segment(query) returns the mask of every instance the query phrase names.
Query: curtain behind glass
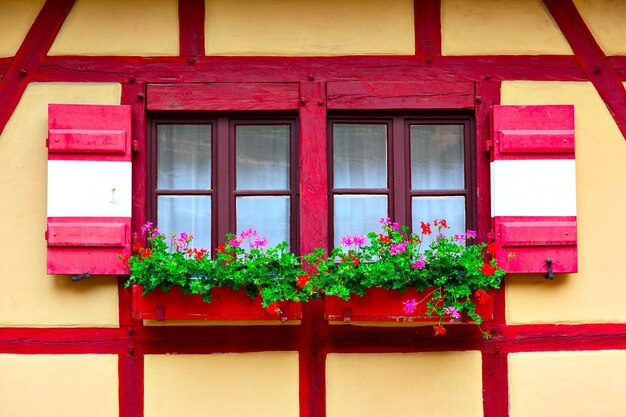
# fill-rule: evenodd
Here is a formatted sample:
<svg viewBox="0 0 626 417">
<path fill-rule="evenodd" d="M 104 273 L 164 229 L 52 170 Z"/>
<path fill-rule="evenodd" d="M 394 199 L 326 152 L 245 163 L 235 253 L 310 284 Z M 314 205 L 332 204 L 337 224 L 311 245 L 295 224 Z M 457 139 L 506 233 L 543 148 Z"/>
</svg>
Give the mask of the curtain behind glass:
<svg viewBox="0 0 626 417">
<path fill-rule="evenodd" d="M 211 189 L 211 125 L 158 125 L 157 143 L 158 149 L 157 180 L 159 189 Z"/>
</svg>

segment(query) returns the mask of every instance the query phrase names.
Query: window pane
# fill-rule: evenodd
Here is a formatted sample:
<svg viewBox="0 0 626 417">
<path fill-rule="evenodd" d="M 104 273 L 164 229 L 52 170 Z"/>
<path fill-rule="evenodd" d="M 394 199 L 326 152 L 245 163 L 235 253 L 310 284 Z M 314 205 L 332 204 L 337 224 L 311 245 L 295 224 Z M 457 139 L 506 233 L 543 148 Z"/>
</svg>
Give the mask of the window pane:
<svg viewBox="0 0 626 417">
<path fill-rule="evenodd" d="M 347 235 L 361 234 L 365 235 L 369 232 L 374 231 L 378 231 L 380 227 L 379 221 L 381 217 L 387 217 L 388 209 L 387 196 L 375 195 L 335 195 L 334 200 L 334 243 L 335 247 L 339 247 L 342 236 Z"/>
<path fill-rule="evenodd" d="M 439 189 L 464 189 L 464 152 L 463 125 L 410 125 L 411 161 L 411 171 L 412 189 L 418 190 Z"/>
<path fill-rule="evenodd" d="M 158 125 L 158 155 L 157 180 L 159 189 L 211 189 L 211 125 Z"/>
<path fill-rule="evenodd" d="M 236 129 L 236 174 L 238 190 L 289 190 L 289 149 L 290 125 L 238 125 Z"/>
<path fill-rule="evenodd" d="M 465 197 L 461 196 L 451 196 L 447 197 L 412 197 L 412 230 L 417 234 L 421 234 L 421 221 L 431 224 L 433 234 L 429 236 L 424 236 L 424 243 L 426 248 L 436 235 L 433 220 L 438 219 L 445 219 L 450 229 L 446 229 L 442 231 L 448 237 L 457 234 L 465 233 L 466 229 L 465 220 L 466 216 L 465 209 Z"/>
<path fill-rule="evenodd" d="M 333 162 L 334 188 L 387 188 L 387 126 L 380 124 L 344 124 L 334 123 L 333 128 Z"/>
<path fill-rule="evenodd" d="M 186 196 L 158 196 L 158 225 L 160 229 L 167 237 L 168 244 L 169 243 L 171 233 L 179 234 L 183 232 L 192 234 L 195 237 L 191 243 L 191 247 L 211 249 L 211 196 L 194 197 Z"/>
<path fill-rule="evenodd" d="M 290 228 L 289 224 L 290 218 L 290 198 L 286 196 L 255 196 L 251 197 L 239 197 L 236 199 L 237 211 L 236 232 L 238 233 L 247 228 L 251 228 L 257 230 L 260 237 L 267 237 L 270 245 L 275 245 L 283 241 L 289 242 Z"/>
</svg>

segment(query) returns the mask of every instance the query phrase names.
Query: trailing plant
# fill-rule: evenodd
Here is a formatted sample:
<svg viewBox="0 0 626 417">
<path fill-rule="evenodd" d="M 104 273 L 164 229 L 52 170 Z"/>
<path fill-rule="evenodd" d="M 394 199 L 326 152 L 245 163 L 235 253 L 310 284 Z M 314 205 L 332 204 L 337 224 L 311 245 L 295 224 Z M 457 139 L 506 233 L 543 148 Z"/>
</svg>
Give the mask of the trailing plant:
<svg viewBox="0 0 626 417">
<path fill-rule="evenodd" d="M 218 286 L 226 286 L 236 290 L 243 289 L 252 299 L 260 293 L 263 307 L 269 311 L 280 313 L 278 303 L 286 301 L 306 301 L 317 294 L 306 287 L 310 277 L 303 269 L 303 259 L 288 251 L 288 244 L 283 242 L 275 246 L 268 246 L 267 238 L 260 237 L 254 229 L 246 229 L 238 235 L 228 234 L 225 243 L 218 246 L 212 259 L 208 250 L 190 247 L 194 236 L 183 232 L 179 235 L 172 234 L 168 244 L 167 237 L 162 233 L 149 221 L 142 228 L 142 232 L 146 237 L 148 248 L 136 243 L 132 246 L 132 256 L 122 260 L 130 267 L 131 274 L 125 285 L 141 284 L 145 294 L 158 288 L 165 292 L 174 286 L 180 287 L 185 294 L 200 294 L 205 302 L 211 302 L 211 288 Z M 314 263 L 315 258 L 321 256 L 320 252 L 304 257 Z"/>
<path fill-rule="evenodd" d="M 369 288 L 383 288 L 403 292 L 410 287 L 426 293 L 423 299 L 408 299 L 403 302 L 403 309 L 406 314 L 412 314 L 420 303 L 426 303 L 426 314 L 440 321 L 434 328 L 436 335 L 444 334 L 446 330 L 442 323 L 460 321 L 463 315 L 480 325 L 482 318 L 476 312 L 476 304 L 486 303 L 490 296 L 485 290 L 499 287 L 505 271 L 497 265 L 494 255 L 497 248 L 495 243 L 475 243 L 476 232 L 469 230 L 462 234 L 447 236 L 443 233 L 449 228 L 445 219 L 438 219 L 433 222 L 434 235 L 430 223 L 421 222 L 421 234 L 409 233 L 406 226 L 401 226 L 387 218 L 381 218 L 382 233 L 371 232 L 366 235 L 348 235 L 341 238 L 341 246 L 333 249 L 327 260 L 319 262 L 316 274 L 310 283 L 328 296 L 336 296 L 346 300 L 355 295 L 363 296 Z M 433 239 L 426 248 L 423 242 L 424 237 L 431 235 Z"/>
</svg>

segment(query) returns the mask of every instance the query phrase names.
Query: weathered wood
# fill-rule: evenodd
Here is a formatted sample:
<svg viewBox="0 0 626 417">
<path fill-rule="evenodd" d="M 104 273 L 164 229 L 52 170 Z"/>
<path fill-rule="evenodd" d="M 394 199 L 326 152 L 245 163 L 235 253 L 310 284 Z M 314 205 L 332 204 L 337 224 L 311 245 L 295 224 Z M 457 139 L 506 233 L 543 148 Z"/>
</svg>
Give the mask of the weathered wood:
<svg viewBox="0 0 626 417">
<path fill-rule="evenodd" d="M 181 56 L 187 56 L 191 59 L 205 54 L 204 39 L 204 29 L 205 9 L 204 0 L 179 0 L 178 4 L 179 22 L 179 48 Z"/>
<path fill-rule="evenodd" d="M 588 78 L 593 83 L 626 140 L 626 90 L 618 75 L 583 20 L 572 0 L 544 0 L 544 3 L 569 43 L 581 67 Z"/>
<path fill-rule="evenodd" d="M 509 325 L 501 328 L 502 340 L 499 344 L 502 352 L 560 351 L 593 350 L 618 349 L 626 349 L 626 324 L 618 324 L 606 323 L 601 324 L 560 325 L 556 324 L 530 325 Z"/>
<path fill-rule="evenodd" d="M 148 84 L 147 91 L 147 110 L 172 111 L 242 111 L 265 110 L 298 110 L 298 84 L 294 83 L 220 83 L 194 84 Z"/>
<path fill-rule="evenodd" d="M 414 19 L 415 41 L 415 51 L 416 55 L 422 55 L 427 57 L 427 59 L 431 59 L 433 55 L 441 55 L 441 0 L 416 0 L 414 3 Z"/>
<path fill-rule="evenodd" d="M 35 77 L 38 70 L 62 25 L 74 4 L 76 0 L 47 0 L 31 27 L 16 54 L 7 69 L 0 85 L 0 133 L 1 133 L 20 100 L 23 93 L 28 85 Z"/>
<path fill-rule="evenodd" d="M 508 369 L 508 355 L 501 353 L 498 347 L 491 352 L 482 352 L 482 372 L 483 394 L 483 409 L 484 417 L 507 417 L 509 408 Z"/>
<path fill-rule="evenodd" d="M 119 417 L 143 417 L 143 412 L 144 364 L 143 355 L 136 354 L 132 345 L 126 354 L 119 354 L 118 365 L 118 373 Z"/>
<path fill-rule="evenodd" d="M 419 57 L 391 57 L 377 56 L 343 57 L 200 57 L 192 65 L 183 57 L 48 57 L 36 77 L 36 81 L 104 81 L 127 82 L 132 76 L 138 82 L 166 83 L 181 82 L 297 82 L 313 78 L 319 81 L 404 81 L 411 80 L 430 81 L 434 80 L 454 82 L 492 79 L 584 81 L 588 79 L 573 56 L 500 56 L 434 57 L 429 64 Z"/>
<path fill-rule="evenodd" d="M 328 109 L 369 109 L 373 110 L 390 109 L 455 109 L 474 108 L 474 83 L 469 81 L 452 83 L 453 82 L 425 82 L 421 81 L 411 82 L 387 82 L 370 81 L 366 82 L 328 82 L 327 86 L 328 104 Z"/>
</svg>

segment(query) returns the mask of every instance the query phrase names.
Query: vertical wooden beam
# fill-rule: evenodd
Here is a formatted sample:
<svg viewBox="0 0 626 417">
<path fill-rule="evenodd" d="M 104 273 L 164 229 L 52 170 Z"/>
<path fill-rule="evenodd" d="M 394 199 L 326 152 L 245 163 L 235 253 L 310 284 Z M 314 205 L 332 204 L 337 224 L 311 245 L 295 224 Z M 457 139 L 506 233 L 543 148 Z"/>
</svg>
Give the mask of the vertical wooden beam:
<svg viewBox="0 0 626 417">
<path fill-rule="evenodd" d="M 129 353 L 118 355 L 118 366 L 119 380 L 118 384 L 119 398 L 119 417 L 143 417 L 143 397 L 144 385 L 143 381 L 144 371 L 144 356 L 135 352 L 133 348 L 129 348 Z"/>
<path fill-rule="evenodd" d="M 414 0 L 414 20 L 415 42 L 415 54 L 428 57 L 441 55 L 441 0 Z"/>
<path fill-rule="evenodd" d="M 204 38 L 205 7 L 204 0 L 179 0 L 179 34 L 180 56 L 196 57 L 205 55 Z"/>
<path fill-rule="evenodd" d="M 508 397 L 509 393 L 508 384 L 508 354 L 501 352 L 497 346 L 493 352 L 486 352 L 482 354 L 482 363 L 483 403 L 484 417 L 508 417 L 509 413 L 509 402 Z"/>
<path fill-rule="evenodd" d="M 580 65 L 587 77 L 593 84 L 616 122 L 622 134 L 626 140 L 626 91 L 617 73 L 598 44 L 571 0 L 544 0 L 545 5 L 569 43 Z"/>
<path fill-rule="evenodd" d="M 21 98 L 27 86 L 34 78 L 67 16 L 74 5 L 75 0 L 47 0 L 31 27 L 15 56 L 8 67 L 0 85 L 0 133 L 1 133 Z"/>
</svg>

